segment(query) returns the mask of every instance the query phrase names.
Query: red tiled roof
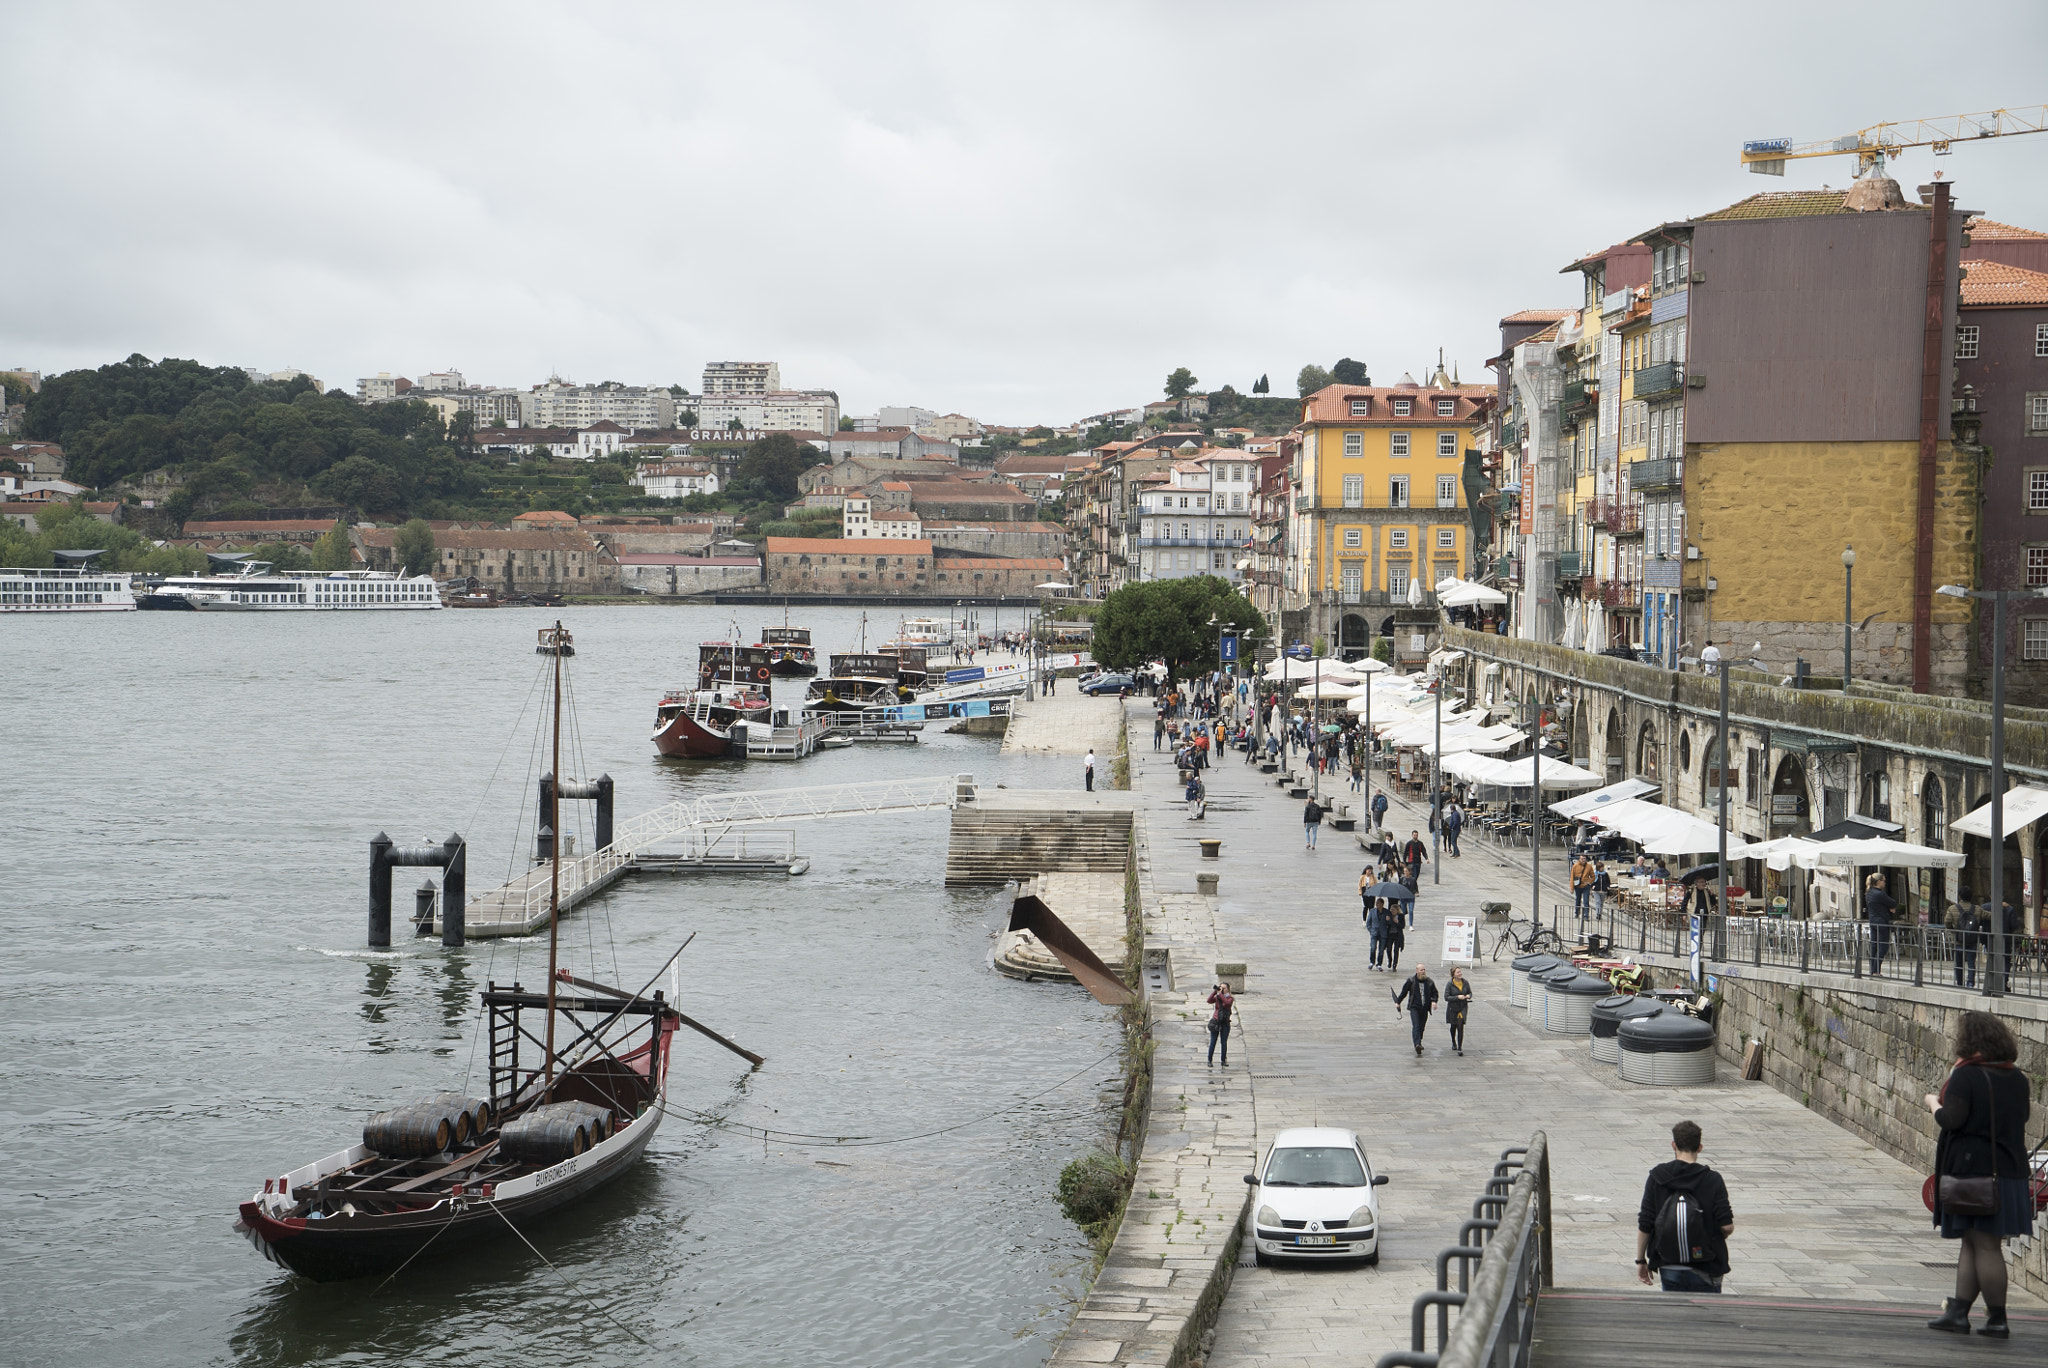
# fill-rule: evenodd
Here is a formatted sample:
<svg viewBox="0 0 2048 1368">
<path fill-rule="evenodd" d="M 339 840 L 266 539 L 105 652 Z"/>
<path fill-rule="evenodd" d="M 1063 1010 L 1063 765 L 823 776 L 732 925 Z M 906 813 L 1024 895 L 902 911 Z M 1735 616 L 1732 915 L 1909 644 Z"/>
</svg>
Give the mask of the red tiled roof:
<svg viewBox="0 0 2048 1368">
<path fill-rule="evenodd" d="M 1981 217 L 1974 217 L 1967 222 L 1966 229 L 1974 239 L 1989 241 L 1994 240 L 2037 240 L 2048 238 L 2048 234 L 1998 222 Z"/>
<path fill-rule="evenodd" d="M 1502 325 L 1521 323 L 1541 322 L 1545 323 L 1556 322 L 1570 315 L 1574 310 L 1567 308 L 1535 308 L 1521 310 L 1500 319 Z"/>
<path fill-rule="evenodd" d="M 2036 305 L 2048 305 L 2048 273 L 2036 272 L 1995 261 L 1976 259 L 1963 262 L 1964 274 L 1961 291 L 1963 307 L 1986 307 Z"/>
<path fill-rule="evenodd" d="M 1482 393 L 1490 393 L 1490 386 L 1461 386 L 1449 389 L 1331 385 L 1304 399 L 1304 425 L 1333 424 L 1352 426 L 1364 424 L 1426 425 L 1432 422 L 1454 423 L 1471 420 L 1477 410 L 1477 401 Z M 1390 400 L 1398 397 L 1415 401 L 1415 410 L 1408 415 L 1394 416 Z M 1349 402 L 1354 398 L 1372 398 L 1371 413 L 1366 416 L 1352 416 Z M 1448 398 L 1454 399 L 1454 413 L 1439 417 L 1435 411 L 1435 399 Z"/>
<path fill-rule="evenodd" d="M 518 514 L 511 520 L 516 524 L 536 525 L 553 524 L 576 524 L 578 519 L 569 513 L 553 510 L 538 510 Z"/>
<path fill-rule="evenodd" d="M 1848 194 L 1847 190 L 1823 189 L 1775 192 L 1760 192 L 1714 212 L 1698 216 L 1697 221 L 1701 222 L 1748 219 L 1803 217 L 1841 213 Z"/>
<path fill-rule="evenodd" d="M 184 524 L 186 535 L 196 537 L 245 535 L 260 533 L 307 532 L 328 532 L 334 525 L 335 519 L 293 519 L 289 520 L 195 520 Z"/>
</svg>

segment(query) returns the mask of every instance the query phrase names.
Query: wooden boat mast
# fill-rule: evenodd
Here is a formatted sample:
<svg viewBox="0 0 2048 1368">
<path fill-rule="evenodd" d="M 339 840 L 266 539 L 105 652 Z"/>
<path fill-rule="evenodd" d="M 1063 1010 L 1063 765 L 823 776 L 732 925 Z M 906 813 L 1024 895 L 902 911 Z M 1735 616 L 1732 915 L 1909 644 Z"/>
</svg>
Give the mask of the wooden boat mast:
<svg viewBox="0 0 2048 1368">
<path fill-rule="evenodd" d="M 552 739 L 552 772 L 557 778 L 549 789 L 548 826 L 553 835 L 550 853 L 549 953 L 545 1031 L 543 1101 L 551 1090 L 555 1063 L 555 1023 L 557 996 L 557 968 L 560 868 L 562 837 L 559 826 L 561 778 L 561 727 L 563 650 L 567 637 L 558 619 L 551 640 L 554 656 Z"/>
</svg>

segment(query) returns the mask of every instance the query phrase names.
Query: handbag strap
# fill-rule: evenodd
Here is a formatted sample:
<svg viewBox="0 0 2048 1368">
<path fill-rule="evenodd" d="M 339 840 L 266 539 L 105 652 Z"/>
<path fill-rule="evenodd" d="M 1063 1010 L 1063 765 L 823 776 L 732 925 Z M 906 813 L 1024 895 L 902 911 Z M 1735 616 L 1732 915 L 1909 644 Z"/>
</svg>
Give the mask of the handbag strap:
<svg viewBox="0 0 2048 1368">
<path fill-rule="evenodd" d="M 1990 1136 L 1993 1165 L 1993 1178 L 1997 1178 L 1997 1166 L 1999 1158 L 1999 1144 L 1996 1123 L 1995 1088 L 1987 1068 L 1979 1063 L 1978 1068 L 1986 1083 L 1989 1112 Z"/>
</svg>

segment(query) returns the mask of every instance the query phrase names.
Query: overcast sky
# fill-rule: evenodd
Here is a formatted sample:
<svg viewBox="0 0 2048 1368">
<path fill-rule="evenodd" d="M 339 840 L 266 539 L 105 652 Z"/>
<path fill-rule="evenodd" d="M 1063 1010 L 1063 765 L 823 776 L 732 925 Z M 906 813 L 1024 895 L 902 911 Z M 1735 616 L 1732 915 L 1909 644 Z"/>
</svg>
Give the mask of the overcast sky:
<svg viewBox="0 0 2048 1368">
<path fill-rule="evenodd" d="M 1736 159 L 1744 138 L 1821 139 L 1879 122 L 2048 101 L 2048 4 L 1891 4 L 1832 5 L 1018 4 L 91 4 L 10 5 L 0 36 L 6 236 L 0 363 L 56 372 L 144 353 L 274 369 L 293 365 L 350 390 L 361 375 L 459 368 L 472 382 L 527 386 L 547 377 L 698 386 L 707 359 L 776 359 L 789 385 L 837 389 L 849 414 L 909 403 L 1005 423 L 1058 422 L 1156 397 L 1173 366 L 1244 390 L 1263 372 L 1286 394 L 1301 364 L 1355 356 L 1384 384 L 1445 354 L 1470 379 L 1496 349 L 1503 312 L 1577 301 L 1560 267 L 1584 252 L 1759 191 L 1846 184 L 1853 158 L 1795 161 L 1783 181 L 1744 173 Z M 1966 207 L 2048 231 L 2048 133 L 1900 159 L 1905 189 L 1944 169 Z"/>
</svg>

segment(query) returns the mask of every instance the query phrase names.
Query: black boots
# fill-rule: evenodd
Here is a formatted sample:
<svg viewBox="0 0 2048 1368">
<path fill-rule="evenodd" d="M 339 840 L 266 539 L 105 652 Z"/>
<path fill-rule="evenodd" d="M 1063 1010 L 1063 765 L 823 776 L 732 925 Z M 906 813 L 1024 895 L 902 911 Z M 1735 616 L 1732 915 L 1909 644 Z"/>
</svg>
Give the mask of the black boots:
<svg viewBox="0 0 2048 1368">
<path fill-rule="evenodd" d="M 1969 1313 L 1972 1305 L 1952 1297 L 1945 1300 L 1943 1313 L 1937 1318 L 1927 1322 L 1928 1329 L 1968 1335 L 1971 1331 Z M 1999 1320 L 2002 1334 L 2004 1322 L 2002 1315 Z"/>
<path fill-rule="evenodd" d="M 1994 1310 L 1987 1307 L 1987 1314 L 1985 1322 L 1976 1332 L 1981 1335 L 2002 1339 L 2009 1338 L 2009 1329 L 2005 1310 L 2001 1308 Z"/>
</svg>

